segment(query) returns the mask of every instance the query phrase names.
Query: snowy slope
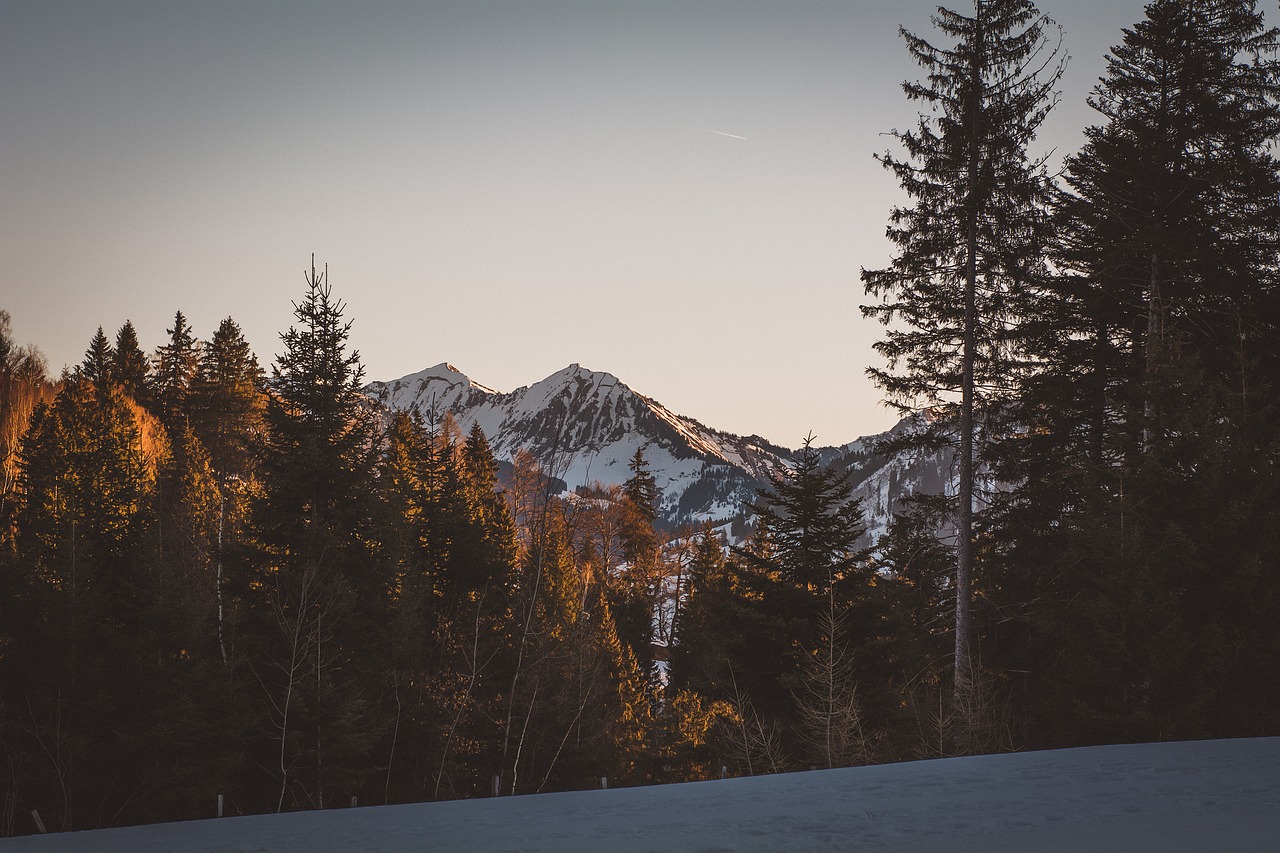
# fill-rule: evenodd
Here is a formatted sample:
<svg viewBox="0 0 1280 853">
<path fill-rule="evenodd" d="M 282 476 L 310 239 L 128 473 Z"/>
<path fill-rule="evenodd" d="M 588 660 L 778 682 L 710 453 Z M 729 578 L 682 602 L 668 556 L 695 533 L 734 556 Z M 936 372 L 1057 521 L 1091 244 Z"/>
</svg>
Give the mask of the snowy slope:
<svg viewBox="0 0 1280 853">
<path fill-rule="evenodd" d="M 707 520 L 723 523 L 742 517 L 771 472 L 776 472 L 793 458 L 794 451 L 774 445 L 757 436 L 742 437 L 708 428 L 692 418 L 675 414 L 656 400 L 637 393 L 609 373 L 591 371 L 574 364 L 530 386 L 504 394 L 476 382 L 447 363 L 388 382 L 372 382 L 365 390 L 390 409 L 452 415 L 465 434 L 476 422 L 482 427 L 498 459 L 510 462 L 518 449 L 528 452 L 571 489 L 592 484 L 619 485 L 631 475 L 628 466 L 636 450 L 641 448 L 662 493 L 660 515 L 670 529 Z M 953 474 L 948 453 L 903 453 L 887 459 L 873 453 L 875 441 L 910 428 L 910 418 L 883 434 L 820 450 L 824 463 L 852 470 L 856 496 L 862 498 L 870 543 L 884 532 L 902 496 L 916 493 L 941 493 L 952 486 Z"/>
<path fill-rule="evenodd" d="M 366 391 L 392 409 L 452 415 L 464 433 L 478 422 L 500 460 L 511 461 L 518 449 L 531 453 L 554 476 L 564 481 L 570 489 L 599 482 L 605 485 L 621 484 L 631 475 L 628 466 L 637 449 L 642 449 L 663 496 L 662 514 L 672 525 L 706 519 L 724 520 L 737 513 L 770 471 L 776 470 L 789 453 L 756 437 L 744 438 L 709 429 L 691 418 L 677 415 L 655 400 L 637 393 L 609 373 L 592 371 L 574 364 L 534 384 L 503 394 L 473 381 L 450 365 L 442 364 L 393 381 L 370 383 Z M 699 485 L 696 501 L 685 500 L 686 492 Z"/>
<path fill-rule="evenodd" d="M 913 494 L 956 494 L 956 476 L 950 451 L 905 451 L 886 458 L 874 453 L 875 442 L 900 435 L 913 427 L 912 418 L 906 418 L 885 434 L 861 438 L 840 448 L 823 448 L 821 457 L 824 463 L 838 468 L 851 470 L 855 496 L 862 499 L 862 508 L 870 542 L 874 541 L 885 532 L 902 499 Z"/>
<path fill-rule="evenodd" d="M 0 841 L 0 851 L 64 851 L 68 853 L 223 853 L 331 851 L 521 851 L 553 853 L 656 851 L 928 851 L 1008 853 L 1071 851 L 1251 852 L 1280 850 L 1280 738 L 1101 747 L 929 761 L 668 786 L 224 819 Z"/>
</svg>

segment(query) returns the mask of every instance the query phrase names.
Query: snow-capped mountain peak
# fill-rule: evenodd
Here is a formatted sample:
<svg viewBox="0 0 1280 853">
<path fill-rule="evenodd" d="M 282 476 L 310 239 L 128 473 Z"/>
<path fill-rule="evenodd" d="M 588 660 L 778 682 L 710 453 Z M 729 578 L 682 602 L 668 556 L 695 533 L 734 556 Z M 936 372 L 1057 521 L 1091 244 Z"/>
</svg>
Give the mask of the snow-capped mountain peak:
<svg viewBox="0 0 1280 853">
<path fill-rule="evenodd" d="M 706 520 L 722 523 L 741 516 L 754 499 L 757 489 L 794 456 L 791 450 L 773 445 L 758 436 L 742 437 L 711 429 L 691 418 L 673 412 L 654 399 L 637 393 L 611 373 L 594 371 L 574 363 L 532 384 L 504 394 L 473 380 L 447 362 L 392 381 L 370 383 L 365 391 L 391 409 L 416 411 L 425 417 L 451 415 L 465 434 L 476 423 L 483 429 L 498 460 L 510 462 L 521 449 L 533 455 L 550 475 L 564 481 L 568 488 L 620 485 L 631 476 L 630 464 L 637 450 L 641 450 L 661 492 L 660 515 L 669 527 Z M 871 537 L 882 533 L 902 493 L 938 484 L 940 459 L 878 459 L 873 452 L 874 436 L 822 451 L 824 462 L 855 470 L 854 482 L 863 498 Z"/>
</svg>

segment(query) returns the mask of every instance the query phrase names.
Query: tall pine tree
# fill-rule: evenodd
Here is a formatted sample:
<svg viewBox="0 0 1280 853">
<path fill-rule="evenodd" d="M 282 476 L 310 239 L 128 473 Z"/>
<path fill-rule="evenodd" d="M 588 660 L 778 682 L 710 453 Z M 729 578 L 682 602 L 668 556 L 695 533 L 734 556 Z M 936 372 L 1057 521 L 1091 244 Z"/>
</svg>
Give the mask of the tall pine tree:
<svg viewBox="0 0 1280 853">
<path fill-rule="evenodd" d="M 1079 154 L 1068 159 L 1055 258 L 1060 271 L 1040 294 L 1041 320 L 1028 339 L 1042 368 L 1024 387 L 1025 438 L 1010 445 L 1008 478 L 1023 484 L 1004 501 L 1000 540 L 1010 543 L 1003 578 L 1009 667 L 1028 673 L 1027 707 L 1035 744 L 1262 732 L 1276 701 L 1261 701 L 1248 673 L 1272 666 L 1277 649 L 1259 614 L 1280 592 L 1272 573 L 1259 569 L 1273 559 L 1277 488 L 1271 455 L 1277 442 L 1275 337 L 1280 295 L 1276 277 L 1280 231 L 1280 172 L 1271 148 L 1280 132 L 1275 29 L 1266 28 L 1253 0 L 1207 2 L 1156 0 L 1115 49 L 1090 103 L 1102 117 Z"/>
<path fill-rule="evenodd" d="M 131 321 L 127 320 L 118 331 L 113 356 L 113 370 L 116 380 L 127 394 L 139 402 L 144 403 L 146 383 L 150 365 L 140 347 L 136 331 Z"/>
<path fill-rule="evenodd" d="M 195 378 L 199 360 L 199 345 L 182 311 L 176 311 L 173 327 L 166 330 L 170 340 L 156 350 L 155 368 L 150 377 L 148 392 L 152 410 L 171 431 L 179 430 L 187 415 L 187 404 L 192 384 Z"/>
<path fill-rule="evenodd" d="M 280 335 L 285 348 L 273 365 L 260 466 L 262 494 L 254 513 L 254 528 L 261 547 L 256 578 L 247 591 L 253 605 L 252 641 L 262 669 L 257 674 L 265 689 L 261 763 L 274 771 L 273 792 L 263 792 L 273 808 L 319 807 L 362 793 L 370 768 L 365 755 L 376 735 L 368 716 L 369 704 L 361 679 L 375 676 L 386 584 L 375 570 L 365 533 L 370 524 L 375 437 L 373 411 L 361 394 L 363 372 L 358 353 L 347 349 L 351 323 L 343 320 L 344 305 L 333 298 L 326 271 L 318 273 L 313 265 L 306 276 L 307 292 L 294 306 L 297 325 Z"/>
<path fill-rule="evenodd" d="M 907 156 L 904 160 L 887 153 L 880 158 L 915 204 L 894 209 L 887 232 L 897 251 L 889 267 L 861 273 L 867 293 L 882 300 L 862 311 L 890 326 L 876 348 L 887 360 L 888 368 L 867 371 L 903 413 L 927 407 L 946 413 L 919 440 L 935 443 L 955 441 L 958 472 L 954 688 L 961 701 L 972 683 L 970 604 L 974 562 L 973 529 L 975 471 L 980 457 L 974 439 L 981 423 L 989 434 L 990 420 L 1012 388 L 1020 358 L 1009 331 L 1019 323 L 1028 287 L 1039 278 L 1048 228 L 1045 206 L 1048 186 L 1041 162 L 1028 157 L 1027 148 L 1055 100 L 1054 88 L 1065 66 L 1049 36 L 1053 25 L 1027 0 L 975 0 L 972 16 L 940 7 L 933 24 L 953 45 L 939 48 L 919 36 L 903 31 L 911 55 L 928 73 L 928 82 L 903 84 L 907 97 L 928 107 L 914 131 L 894 131 Z"/>
</svg>

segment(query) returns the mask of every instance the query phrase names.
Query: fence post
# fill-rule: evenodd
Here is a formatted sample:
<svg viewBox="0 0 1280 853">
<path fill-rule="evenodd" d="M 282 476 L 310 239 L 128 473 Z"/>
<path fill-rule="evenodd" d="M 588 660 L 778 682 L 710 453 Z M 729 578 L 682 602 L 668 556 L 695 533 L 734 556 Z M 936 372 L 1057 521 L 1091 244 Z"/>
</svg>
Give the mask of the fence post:
<svg viewBox="0 0 1280 853">
<path fill-rule="evenodd" d="M 350 808 L 357 808 L 357 796 L 353 795 L 350 801 Z"/>
<path fill-rule="evenodd" d="M 491 796 L 497 797 L 499 795 L 500 777 L 497 775 L 493 775 L 491 782 Z"/>
<path fill-rule="evenodd" d="M 217 794 L 217 817 L 221 819 L 224 815 L 224 794 Z"/>
<path fill-rule="evenodd" d="M 607 776 L 602 776 L 600 779 L 600 785 L 601 789 L 608 789 L 608 780 Z"/>
<path fill-rule="evenodd" d="M 47 831 L 37 810 L 33 809 L 31 813 L 36 826 L 40 834 L 45 834 Z"/>
</svg>

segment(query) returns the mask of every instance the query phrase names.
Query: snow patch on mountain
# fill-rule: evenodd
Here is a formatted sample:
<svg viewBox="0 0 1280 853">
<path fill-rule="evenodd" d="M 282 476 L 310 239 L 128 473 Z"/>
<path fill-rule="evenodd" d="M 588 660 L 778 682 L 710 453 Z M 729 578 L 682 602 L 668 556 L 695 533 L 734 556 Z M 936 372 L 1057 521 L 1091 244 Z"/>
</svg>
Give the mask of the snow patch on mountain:
<svg viewBox="0 0 1280 853">
<path fill-rule="evenodd" d="M 630 463 L 640 449 L 661 492 L 659 514 L 668 528 L 708 521 L 723 524 L 747 514 L 759 488 L 793 459 L 795 453 L 754 435 L 743 437 L 709 428 L 695 419 L 675 413 L 654 399 L 638 393 L 610 373 L 593 371 L 575 363 L 531 385 L 505 393 L 474 381 L 447 362 L 393 381 L 369 383 L 365 391 L 390 409 L 416 412 L 428 420 L 451 416 L 465 434 L 478 423 L 498 459 L 511 462 L 520 450 L 531 454 L 548 474 L 563 481 L 569 488 L 620 485 L 631 476 Z M 951 480 L 949 454 L 900 454 L 886 459 L 875 452 L 877 442 L 906 428 L 906 420 L 888 434 L 860 438 L 845 445 L 820 449 L 824 463 L 851 470 L 856 496 L 863 498 L 870 542 L 882 534 L 904 494 L 943 492 Z"/>
<path fill-rule="evenodd" d="M 564 481 L 570 489 L 596 484 L 620 485 L 632 475 L 629 466 L 636 451 L 641 449 L 662 493 L 661 515 L 672 523 L 723 520 L 738 511 L 762 480 L 784 462 L 784 456 L 761 447 L 759 440 L 747 440 L 710 429 L 695 420 L 675 414 L 652 398 L 636 393 L 612 374 L 590 370 L 575 363 L 536 383 L 503 393 L 474 381 L 447 363 L 391 381 L 371 383 L 366 390 L 383 404 L 395 410 L 416 411 L 425 418 L 452 416 L 464 433 L 479 423 L 499 460 L 512 461 L 520 449 L 533 455 L 548 473 Z M 691 488 L 719 479 L 721 488 L 704 488 L 708 499 L 697 503 L 683 500 Z"/>
</svg>

